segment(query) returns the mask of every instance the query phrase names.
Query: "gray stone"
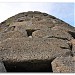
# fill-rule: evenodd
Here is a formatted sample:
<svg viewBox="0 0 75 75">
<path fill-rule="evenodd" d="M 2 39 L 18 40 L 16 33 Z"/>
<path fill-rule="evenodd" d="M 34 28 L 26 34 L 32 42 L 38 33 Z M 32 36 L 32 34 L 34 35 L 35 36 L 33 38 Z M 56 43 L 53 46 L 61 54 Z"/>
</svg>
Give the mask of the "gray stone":
<svg viewBox="0 0 75 75">
<path fill-rule="evenodd" d="M 35 30 L 37 31 L 33 32 L 32 36 L 35 38 L 56 38 L 66 40 L 71 40 L 72 38 L 72 36 L 68 33 L 64 31 L 58 30 Z"/>
<path fill-rule="evenodd" d="M 18 38 L 27 37 L 27 36 L 27 32 L 26 32 L 22 33 L 24 32 L 17 31 L 9 31 L 11 32 L 1 33 L 0 36 L 0 41 L 4 40 L 8 38 Z M 26 33 L 26 34 L 23 34 L 25 33 Z"/>
<path fill-rule="evenodd" d="M 54 58 L 58 56 L 66 56 L 70 55 L 71 51 L 70 52 L 69 46 L 64 40 L 58 39 L 60 40 L 56 39 L 52 39 L 54 38 L 49 39 L 45 39 L 39 38 L 41 39 L 26 38 L 14 38 L 16 39 L 12 38 L 7 38 L 9 39 L 3 40 L 0 44 L 0 59 L 3 61 L 12 61 L 12 62 L 16 61 L 17 62 L 22 61 L 37 60 L 46 60 L 44 59 L 49 60 L 50 60 L 50 61 Z"/>
<path fill-rule="evenodd" d="M 70 40 L 70 44 L 72 47 L 72 53 L 74 57 L 75 55 L 75 39 L 71 39 L 73 40 Z"/>
<path fill-rule="evenodd" d="M 6 72 L 5 66 L 4 66 L 3 62 L 0 61 L 0 72 Z"/>
<path fill-rule="evenodd" d="M 51 64 L 52 64 L 52 69 L 54 73 L 75 73 L 75 57 L 68 56 L 70 57 L 57 57 L 57 58 L 53 60 Z"/>
</svg>

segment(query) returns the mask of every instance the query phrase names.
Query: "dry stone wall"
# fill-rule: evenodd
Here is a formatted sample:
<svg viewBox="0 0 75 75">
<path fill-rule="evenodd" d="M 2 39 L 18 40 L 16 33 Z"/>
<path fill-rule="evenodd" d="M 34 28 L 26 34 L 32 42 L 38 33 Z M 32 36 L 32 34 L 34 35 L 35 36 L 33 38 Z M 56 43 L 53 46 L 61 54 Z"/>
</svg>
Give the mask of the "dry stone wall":
<svg viewBox="0 0 75 75">
<path fill-rule="evenodd" d="M 5 66 L 2 66 L 4 68 L 5 67 L 5 69 L 0 70 L 2 72 L 36 72 L 55 72 L 59 73 L 70 72 L 75 72 L 75 60 L 74 62 L 75 54 L 75 28 L 61 20 L 55 17 L 48 14 L 36 11 L 28 11 L 30 12 L 26 12 L 20 13 L 16 15 L 9 18 L 1 23 L 0 24 L 0 61 L 4 64 L 1 64 Z"/>
</svg>

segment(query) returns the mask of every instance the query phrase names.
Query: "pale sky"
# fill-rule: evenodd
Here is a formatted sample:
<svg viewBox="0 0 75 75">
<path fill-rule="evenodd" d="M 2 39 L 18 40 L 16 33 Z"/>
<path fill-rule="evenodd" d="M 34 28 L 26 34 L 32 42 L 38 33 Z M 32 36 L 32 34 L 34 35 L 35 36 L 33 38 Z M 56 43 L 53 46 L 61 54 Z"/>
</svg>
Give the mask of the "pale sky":
<svg viewBox="0 0 75 75">
<path fill-rule="evenodd" d="M 21 12 L 32 11 L 39 11 L 47 13 L 56 17 L 68 23 L 73 26 L 75 26 L 74 21 L 74 15 L 75 17 L 74 11 L 75 9 L 74 6 L 75 8 L 74 3 L 69 2 L 71 3 L 58 3 L 52 2 L 54 3 L 49 2 L 45 3 L 47 2 L 43 2 L 35 3 L 36 2 L 32 3 L 33 2 L 29 3 L 25 3 L 19 2 L 21 3 L 15 2 L 11 3 L 5 2 L 7 3 L 0 3 L 0 22 L 1 22 L 12 16 L 13 16 Z"/>
</svg>

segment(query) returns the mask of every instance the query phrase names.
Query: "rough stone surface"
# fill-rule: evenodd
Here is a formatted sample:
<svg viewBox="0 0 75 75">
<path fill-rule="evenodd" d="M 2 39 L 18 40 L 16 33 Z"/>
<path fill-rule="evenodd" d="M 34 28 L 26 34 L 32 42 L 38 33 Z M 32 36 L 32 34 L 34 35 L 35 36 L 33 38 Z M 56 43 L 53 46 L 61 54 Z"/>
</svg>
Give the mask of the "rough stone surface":
<svg viewBox="0 0 75 75">
<path fill-rule="evenodd" d="M 8 38 L 18 38 L 27 37 L 27 33 L 25 34 L 20 33 L 22 32 L 16 31 L 9 31 L 11 32 L 1 33 L 0 36 L 0 41 L 4 40 Z"/>
<path fill-rule="evenodd" d="M 6 70 L 4 66 L 3 62 L 0 61 L 0 72 L 6 72 Z"/>
<path fill-rule="evenodd" d="M 11 59 L 12 62 L 17 61 L 18 62 L 19 61 L 34 60 L 34 59 L 39 60 L 50 60 L 50 61 L 54 58 L 58 56 L 66 56 L 70 55 L 71 50 L 70 52 L 69 47 L 69 46 L 64 40 L 58 39 L 60 40 L 56 39 L 51 39 L 53 38 L 49 39 L 34 39 L 22 38 L 18 38 L 12 39 L 14 38 L 9 38 L 5 40 L 0 43 L 0 56 L 3 61 L 7 61 L 6 60 L 10 61 Z"/>
<path fill-rule="evenodd" d="M 61 72 L 68 72 L 71 66 L 69 64 L 69 68 L 68 71 L 64 71 L 63 69 L 65 69 L 64 66 L 62 66 L 62 62 L 65 61 L 66 61 L 70 62 L 69 57 L 74 57 L 75 55 L 75 28 L 71 26 L 63 21 L 55 17 L 48 14 L 36 11 L 28 11 L 30 12 L 26 12 L 20 13 L 16 15 L 9 18 L 1 23 L 0 24 L 0 59 L 4 64 L 4 65 L 6 68 L 7 72 L 27 72 L 31 71 L 40 72 L 57 72 L 56 67 L 54 67 L 52 66 L 55 65 L 55 62 L 53 61 L 57 60 L 60 62 L 60 60 L 62 60 L 60 64 L 62 68 L 60 70 L 62 69 L 63 71 Z M 74 70 L 70 70 L 70 72 L 74 72 Z M 53 63 L 51 68 L 51 62 Z M 58 60 L 57 57 L 61 59 Z M 65 67 L 68 68 L 66 65 Z M 62 55 L 62 59 L 61 57 Z M 53 69 L 55 68 L 55 70 Z"/>
<path fill-rule="evenodd" d="M 72 36 L 68 33 L 64 31 L 58 30 L 38 30 L 34 32 L 33 32 L 32 36 L 35 38 L 38 38 L 36 37 L 41 38 L 56 38 L 66 40 L 71 40 L 72 38 Z"/>
<path fill-rule="evenodd" d="M 75 39 L 72 39 L 70 42 L 70 43 L 72 47 L 72 53 L 74 57 L 75 55 Z"/>
<path fill-rule="evenodd" d="M 53 61 L 51 64 L 52 64 L 52 68 L 54 73 L 74 73 L 75 71 L 75 57 L 74 57 L 68 56 L 70 57 L 58 57 L 54 60 Z"/>
</svg>

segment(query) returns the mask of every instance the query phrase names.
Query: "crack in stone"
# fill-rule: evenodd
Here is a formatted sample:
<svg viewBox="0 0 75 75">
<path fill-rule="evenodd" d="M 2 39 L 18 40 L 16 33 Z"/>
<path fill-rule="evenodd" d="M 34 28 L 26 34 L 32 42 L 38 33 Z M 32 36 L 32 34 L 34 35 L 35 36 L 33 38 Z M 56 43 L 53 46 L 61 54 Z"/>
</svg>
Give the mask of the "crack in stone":
<svg viewBox="0 0 75 75">
<path fill-rule="evenodd" d="M 53 37 L 47 37 L 50 38 L 55 38 L 65 40 L 69 40 L 66 38 L 64 38 L 52 36 Z"/>
</svg>

